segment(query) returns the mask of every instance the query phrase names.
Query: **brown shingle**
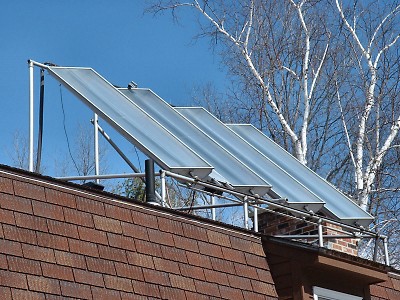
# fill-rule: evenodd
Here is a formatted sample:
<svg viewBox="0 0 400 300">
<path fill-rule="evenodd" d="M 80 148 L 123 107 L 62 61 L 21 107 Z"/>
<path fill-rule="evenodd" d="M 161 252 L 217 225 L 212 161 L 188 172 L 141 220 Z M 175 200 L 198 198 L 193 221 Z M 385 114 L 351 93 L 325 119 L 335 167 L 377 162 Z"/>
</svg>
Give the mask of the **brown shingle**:
<svg viewBox="0 0 400 300">
<path fill-rule="evenodd" d="M 74 278 L 72 268 L 55 264 L 45 263 L 46 262 L 41 262 L 41 268 L 44 276 L 56 279 L 60 279 L 70 281 L 74 281 Z"/>
<path fill-rule="evenodd" d="M 42 275 L 40 262 L 31 260 L 19 257 L 9 256 L 7 257 L 8 267 L 10 271 L 12 271 L 29 274 L 36 275 Z"/>
<path fill-rule="evenodd" d="M 143 269 L 143 273 L 145 281 L 151 283 L 168 286 L 169 284 L 170 286 L 170 281 L 167 273 L 155 270 L 149 269 Z"/>
<path fill-rule="evenodd" d="M 70 253 L 68 252 L 55 250 L 54 252 L 57 264 L 73 267 L 85 269 L 86 268 L 86 264 L 84 256 L 78 254 Z"/>
<path fill-rule="evenodd" d="M 98 245 L 99 256 L 104 259 L 122 262 L 126 263 L 127 261 L 127 257 L 126 252 L 125 250 L 107 246 L 102 245 Z"/>
<path fill-rule="evenodd" d="M 122 231 L 121 222 L 117 220 L 111 219 L 105 217 L 94 215 L 93 218 L 94 224 L 96 229 L 113 233 L 122 233 Z"/>
<path fill-rule="evenodd" d="M 16 222 L 13 211 L 9 210 L 7 210 L 0 208 L 0 219 L 2 223 L 6 224 L 15 225 L 16 223 Z"/>
<path fill-rule="evenodd" d="M 96 272 L 85 271 L 87 270 L 74 269 L 73 272 L 75 280 L 75 282 L 91 285 L 100 287 L 104 287 L 103 275 Z"/>
<path fill-rule="evenodd" d="M 45 295 L 42 293 L 24 290 L 17 289 L 13 289 L 11 290 L 12 294 L 12 299 L 20 299 L 39 300 L 45 300 Z M 1 294 L 4 300 L 8 298 Z"/>
<path fill-rule="evenodd" d="M 115 234 L 111 233 L 107 233 L 108 241 L 109 241 L 109 245 L 113 247 L 123 249 L 132 251 L 136 251 L 135 242 L 133 238 L 125 236 Z"/>
<path fill-rule="evenodd" d="M 134 224 L 145 227 L 149 228 L 158 229 L 158 226 L 157 217 L 151 214 L 142 212 L 143 211 L 132 210 L 131 213 Z"/>
<path fill-rule="evenodd" d="M 96 244 L 79 240 L 73 239 L 68 239 L 69 246 L 70 252 L 94 257 L 99 257 L 99 251 Z"/>
<path fill-rule="evenodd" d="M 47 223 L 49 230 L 50 233 L 67 237 L 78 239 L 79 237 L 76 225 L 66 223 L 53 220 L 47 220 Z"/>
<path fill-rule="evenodd" d="M 2 270 L 0 270 L 0 282 L 2 286 L 13 287 L 17 288 L 26 289 L 28 288 L 27 283 L 26 275 L 20 273 Z"/>
<path fill-rule="evenodd" d="M 37 200 L 45 201 L 45 194 L 44 189 L 43 187 L 38 185 L 20 181 L 15 180 L 13 181 L 14 187 L 14 191 L 15 195 Z"/>
<path fill-rule="evenodd" d="M 185 290 L 194 291 L 196 291 L 195 284 L 193 279 L 178 275 L 173 274 L 169 274 L 169 278 L 171 283 L 171 286 L 177 288 Z"/>
<path fill-rule="evenodd" d="M 61 292 L 60 288 L 60 284 L 58 280 L 38 276 L 28 275 L 27 277 L 29 289 L 35 291 L 59 295 Z"/>
<path fill-rule="evenodd" d="M 115 266 L 116 272 L 119 277 L 121 277 L 143 281 L 144 280 L 142 268 L 137 266 L 129 265 L 125 263 L 123 263 L 115 262 Z"/>
<path fill-rule="evenodd" d="M 105 204 L 105 212 L 106 216 L 114 219 L 126 222 L 131 223 L 133 222 L 131 212 L 130 210 L 125 208 L 119 207 L 115 205 Z"/>
<path fill-rule="evenodd" d="M 208 242 L 208 237 L 207 232 L 205 229 L 195 225 L 187 223 L 182 223 L 182 224 L 184 235 L 185 236 L 192 239 L 199 240 L 204 242 Z"/>
<path fill-rule="evenodd" d="M 91 290 L 89 286 L 72 282 L 61 281 L 60 284 L 61 288 L 61 292 L 63 296 L 72 297 L 83 299 L 92 299 L 92 297 Z"/>
<path fill-rule="evenodd" d="M 15 211 L 29 214 L 33 214 L 31 200 L 26 198 L 0 193 L 0 206 L 1 208 Z"/>
<path fill-rule="evenodd" d="M 93 228 L 94 226 L 93 218 L 91 214 L 73 209 L 63 207 L 64 213 L 64 215 L 66 222 L 70 223 L 87 227 Z"/>
<path fill-rule="evenodd" d="M 60 250 L 67 251 L 69 250 L 68 239 L 65 237 L 46 233 L 38 232 L 37 233 L 38 245 L 41 246 Z"/>
<path fill-rule="evenodd" d="M 37 241 L 36 232 L 33 230 L 8 225 L 4 224 L 3 225 L 4 238 L 25 243 L 33 244 L 37 244 Z"/>
<path fill-rule="evenodd" d="M 97 200 L 81 197 L 76 197 L 76 205 L 78 210 L 90 213 L 91 214 L 104 216 L 105 214 L 105 210 L 104 205 L 102 202 L 96 201 Z"/>
<path fill-rule="evenodd" d="M 14 194 L 13 184 L 11 179 L 10 178 L 0 177 L 0 191 L 4 193 L 13 194 Z"/>
<path fill-rule="evenodd" d="M 17 226 L 25 228 L 44 232 L 48 232 L 48 229 L 46 219 L 44 218 L 39 217 L 25 214 L 17 212 L 14 212 L 16 224 Z"/>
<path fill-rule="evenodd" d="M 94 243 L 108 245 L 108 241 L 107 236 L 105 232 L 90 228 L 78 226 L 77 228 L 79 237 L 82 240 Z"/>
<path fill-rule="evenodd" d="M 42 261 L 56 263 L 53 249 L 46 248 L 38 246 L 30 245 L 26 244 L 22 244 L 23 257 L 27 258 Z"/>
<path fill-rule="evenodd" d="M 64 216 L 63 211 L 61 206 L 42 202 L 33 200 L 32 203 L 33 211 L 34 215 L 60 221 L 64 221 Z"/>
<path fill-rule="evenodd" d="M 133 292 L 133 289 L 132 282 L 130 279 L 122 278 L 110 275 L 104 275 L 104 279 L 105 285 L 106 287 L 111 289 L 123 291 L 128 292 Z"/>
<path fill-rule="evenodd" d="M 109 260 L 98 258 L 90 257 L 86 257 L 86 262 L 88 270 L 95 272 L 108 274 L 113 275 L 117 274 L 116 273 L 114 262 Z"/>
<path fill-rule="evenodd" d="M 47 202 L 48 202 L 62 206 L 66 207 L 75 208 L 76 208 L 75 196 L 71 194 L 67 193 L 57 190 L 49 188 L 45 188 L 45 194 Z"/>
</svg>

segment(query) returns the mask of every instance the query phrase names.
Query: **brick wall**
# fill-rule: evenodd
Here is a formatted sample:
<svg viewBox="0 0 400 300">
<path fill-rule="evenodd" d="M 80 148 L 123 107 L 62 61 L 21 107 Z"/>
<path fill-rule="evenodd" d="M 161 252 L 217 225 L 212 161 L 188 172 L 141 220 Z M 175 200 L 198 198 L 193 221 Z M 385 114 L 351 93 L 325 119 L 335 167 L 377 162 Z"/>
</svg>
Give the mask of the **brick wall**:
<svg viewBox="0 0 400 300">
<path fill-rule="evenodd" d="M 168 299 L 278 299 L 260 239 L 250 233 L 160 208 L 152 208 L 139 203 L 126 203 L 107 194 L 84 190 L 77 186 L 30 174 L 0 166 L 0 299 L 53 299 L 70 298 L 93 299 L 146 299 L 150 297 Z"/>
<path fill-rule="evenodd" d="M 318 228 L 317 226 L 304 221 L 284 216 L 267 212 L 260 215 L 259 218 L 259 227 L 260 231 L 268 235 L 318 235 Z M 324 245 L 326 248 L 356 256 L 358 255 L 358 239 L 346 238 L 337 239 L 331 238 L 329 239 L 324 239 Z M 341 234 L 334 229 L 341 229 L 340 226 L 324 223 L 323 235 L 336 235 Z M 310 239 L 304 239 L 303 242 L 313 242 L 318 245 L 318 241 Z"/>
</svg>

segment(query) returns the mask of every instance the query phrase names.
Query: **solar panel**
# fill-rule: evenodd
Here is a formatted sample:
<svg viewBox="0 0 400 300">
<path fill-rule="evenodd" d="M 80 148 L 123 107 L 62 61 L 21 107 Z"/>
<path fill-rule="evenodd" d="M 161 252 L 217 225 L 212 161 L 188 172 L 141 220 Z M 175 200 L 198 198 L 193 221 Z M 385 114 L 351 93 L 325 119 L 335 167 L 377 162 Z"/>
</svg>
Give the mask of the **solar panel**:
<svg viewBox="0 0 400 300">
<path fill-rule="evenodd" d="M 263 195 L 269 191 L 269 184 L 251 171 L 240 161 L 203 132 L 175 110 L 167 103 L 149 89 L 120 89 L 121 92 L 150 115 L 203 158 L 204 158 L 215 168 L 210 176 L 219 181 L 226 181 L 237 190 L 247 193 L 251 191 L 256 194 Z"/>
<path fill-rule="evenodd" d="M 326 202 L 325 207 L 329 212 L 340 219 L 344 222 L 351 224 L 356 221 L 361 225 L 366 227 L 372 222 L 373 217 L 363 210 L 350 199 L 328 182 L 310 169 L 299 162 L 298 160 L 252 125 L 244 124 L 226 125 L 229 128 L 239 135 L 259 151 L 278 165 L 294 178 L 296 179 Z"/>
<path fill-rule="evenodd" d="M 158 165 L 163 168 L 182 175 L 187 175 L 192 174 L 201 178 L 205 178 L 213 169 L 211 165 L 199 156 L 156 121 L 128 99 L 125 96 L 91 68 L 83 68 L 49 67 L 48 69 L 51 75 L 70 90 L 85 104 L 98 114 L 129 141 L 135 145 L 145 154 L 149 157 L 154 159 Z"/>
<path fill-rule="evenodd" d="M 296 208 L 303 209 L 306 205 L 308 210 L 317 211 L 323 207 L 324 201 L 317 196 L 304 186 L 288 174 L 277 165 L 266 157 L 228 128 L 223 123 L 210 113 L 203 108 L 176 108 L 176 110 L 182 114 L 226 149 L 245 164 L 268 183 L 272 185 L 272 190 L 268 193 L 274 198 L 279 197 L 286 198 L 289 205 Z"/>
</svg>

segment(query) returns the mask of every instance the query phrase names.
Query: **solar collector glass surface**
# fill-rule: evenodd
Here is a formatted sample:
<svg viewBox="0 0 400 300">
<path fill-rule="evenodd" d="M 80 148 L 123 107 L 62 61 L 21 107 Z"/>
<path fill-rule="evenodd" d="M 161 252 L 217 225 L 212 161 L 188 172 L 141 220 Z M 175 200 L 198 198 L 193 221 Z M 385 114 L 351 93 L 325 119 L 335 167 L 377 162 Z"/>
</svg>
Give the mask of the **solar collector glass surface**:
<svg viewBox="0 0 400 300">
<path fill-rule="evenodd" d="M 91 68 L 53 67 L 49 67 L 49 72 L 53 76 L 70 90 L 85 104 L 98 114 L 129 141 L 138 147 L 143 153 L 152 158 L 163 168 L 184 175 L 189 175 L 189 171 L 200 178 L 206 177 L 213 169 L 211 165 L 195 153 L 186 145 L 164 128 L 155 120 L 128 99 L 108 82 Z"/>
<path fill-rule="evenodd" d="M 217 177 L 221 176 L 226 179 L 229 184 L 233 186 L 236 190 L 247 193 L 251 191 L 262 196 L 269 191 L 269 183 L 264 181 L 234 156 L 228 152 L 215 141 L 202 131 L 190 122 L 167 103 L 149 89 L 120 89 L 121 92 L 144 110 L 198 154 L 205 159 L 215 168 L 210 175 L 215 177 L 216 180 L 221 180 Z M 215 176 L 214 172 L 220 176 Z"/>
<path fill-rule="evenodd" d="M 234 132 L 227 127 L 219 120 L 205 109 L 199 107 L 195 108 L 191 107 L 179 107 L 175 109 L 186 117 L 203 131 L 209 135 L 221 145 L 246 165 L 267 182 L 272 185 L 272 196 L 278 195 L 279 197 L 287 199 L 287 203 L 293 207 L 301 209 L 305 208 L 316 212 L 323 207 L 324 201 L 303 185 L 258 151 Z"/>
<path fill-rule="evenodd" d="M 252 125 L 246 124 L 227 124 L 226 126 L 235 132 L 252 145 L 267 157 L 268 157 L 305 186 L 312 190 L 317 195 L 326 202 L 325 207 L 327 210 L 343 221 L 349 221 L 346 223 L 354 223 L 355 220 L 366 228 L 373 219 L 371 215 L 364 211 L 349 198 L 338 190 L 331 184 L 306 166 L 302 164 L 294 157 Z"/>
</svg>

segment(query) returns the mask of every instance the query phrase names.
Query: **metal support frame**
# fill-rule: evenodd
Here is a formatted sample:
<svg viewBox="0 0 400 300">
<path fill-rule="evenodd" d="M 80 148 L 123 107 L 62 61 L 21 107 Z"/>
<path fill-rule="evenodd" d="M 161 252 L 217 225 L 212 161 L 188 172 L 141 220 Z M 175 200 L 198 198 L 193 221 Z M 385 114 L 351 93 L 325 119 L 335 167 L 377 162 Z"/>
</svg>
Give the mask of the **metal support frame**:
<svg viewBox="0 0 400 300">
<path fill-rule="evenodd" d="M 161 200 L 161 205 L 166 206 L 166 185 L 165 178 L 168 176 L 176 180 L 185 182 L 188 188 L 194 188 L 198 186 L 208 187 L 218 191 L 226 192 L 240 200 L 226 198 L 235 203 L 215 204 L 215 196 L 211 194 L 211 205 L 206 205 L 195 207 L 189 209 L 211 209 L 213 221 L 216 218 L 215 209 L 220 207 L 237 206 L 243 206 L 244 218 L 244 228 L 249 229 L 249 205 L 253 207 L 254 211 L 254 231 L 258 232 L 258 210 L 267 211 L 305 221 L 318 226 L 318 235 L 287 235 L 278 237 L 294 238 L 303 239 L 318 238 L 319 246 L 323 247 L 324 238 L 375 238 L 374 260 L 377 260 L 378 246 L 379 240 L 382 239 L 383 243 L 385 262 L 388 266 L 390 263 L 388 248 L 388 238 L 377 234 L 362 227 L 356 225 L 349 225 L 324 217 L 318 216 L 311 212 L 306 212 L 302 210 L 289 207 L 276 201 L 278 199 L 269 200 L 262 198 L 257 195 L 249 195 L 229 189 L 219 185 L 210 183 L 180 175 L 167 171 L 163 170 L 156 174 L 161 176 L 161 196 L 158 195 Z M 136 171 L 134 166 L 129 160 L 104 132 L 98 124 L 98 117 L 95 113 L 93 122 L 94 126 L 95 170 L 96 175 L 92 176 L 80 176 L 60 177 L 59 179 L 68 181 L 71 180 L 95 179 L 97 184 L 100 179 L 145 177 L 145 173 L 123 174 L 117 174 L 99 175 L 98 135 L 99 131 L 109 142 L 134 171 Z M 28 59 L 29 69 L 29 171 L 33 171 L 34 167 L 33 157 L 34 155 L 34 99 L 34 65 L 47 70 L 48 66 Z M 324 222 L 339 226 L 343 229 L 334 229 L 345 234 L 331 235 L 323 235 L 323 224 Z M 275 211 L 274 209 L 283 209 L 284 213 Z M 180 210 L 186 210 L 186 207 L 174 208 Z M 354 232 L 358 233 L 356 236 Z"/>
<path fill-rule="evenodd" d="M 95 175 L 100 175 L 99 164 L 99 151 L 98 132 L 99 132 L 98 127 L 98 116 L 95 112 L 94 114 L 94 150 L 95 168 Z M 98 185 L 100 182 L 101 181 L 97 178 L 96 177 L 95 181 Z"/>
<path fill-rule="evenodd" d="M 322 221 L 320 218 L 318 221 L 318 235 L 319 247 L 324 247 L 323 238 L 323 230 Z"/>
<path fill-rule="evenodd" d="M 385 264 L 389 266 L 390 264 L 390 260 L 388 250 L 388 239 L 385 235 L 383 238 L 384 249 L 385 259 Z"/>
<path fill-rule="evenodd" d="M 33 172 L 34 166 L 33 162 L 34 158 L 34 140 L 33 142 L 34 136 L 34 79 L 34 75 L 33 71 L 34 63 L 32 60 L 28 60 L 29 68 L 29 165 L 28 167 L 30 172 Z"/>
<path fill-rule="evenodd" d="M 215 199 L 214 195 L 210 195 L 211 204 L 213 207 L 211 208 L 212 220 L 216 221 L 214 220 L 216 220 L 216 208 L 214 207 L 215 205 Z"/>
<path fill-rule="evenodd" d="M 162 169 L 160 172 L 161 184 L 161 204 L 164 208 L 166 205 L 166 182 L 165 173 Z"/>
<path fill-rule="evenodd" d="M 255 206 L 253 206 L 254 211 L 253 222 L 253 230 L 256 232 L 258 232 L 258 208 Z"/>
<path fill-rule="evenodd" d="M 249 225 L 248 210 L 248 199 L 246 195 L 243 199 L 243 203 L 244 217 L 244 227 L 245 229 L 249 229 Z"/>
</svg>

